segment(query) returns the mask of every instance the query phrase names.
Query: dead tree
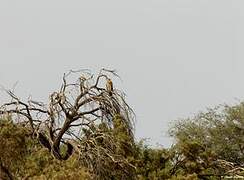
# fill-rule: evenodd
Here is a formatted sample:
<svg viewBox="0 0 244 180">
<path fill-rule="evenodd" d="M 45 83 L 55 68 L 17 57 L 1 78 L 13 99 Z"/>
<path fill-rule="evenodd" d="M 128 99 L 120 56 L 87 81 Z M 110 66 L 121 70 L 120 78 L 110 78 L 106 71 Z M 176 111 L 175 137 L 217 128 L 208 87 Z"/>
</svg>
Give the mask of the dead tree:
<svg viewBox="0 0 244 180">
<path fill-rule="evenodd" d="M 60 90 L 52 93 L 49 98 L 49 102 L 46 104 L 28 99 L 28 101 L 24 102 L 11 91 L 6 91 L 11 98 L 10 102 L 3 104 L 0 108 L 0 114 L 5 115 L 11 114 L 14 121 L 20 121 L 28 126 L 31 130 L 34 137 L 38 138 L 40 143 L 50 151 L 54 157 L 60 160 L 67 160 L 74 152 L 78 153 L 83 163 L 91 169 L 97 169 L 97 157 L 103 159 L 104 157 L 109 158 L 112 162 L 122 166 L 128 162 L 121 163 L 121 159 L 114 152 L 116 144 L 110 134 L 103 131 L 98 125 L 105 125 L 107 130 L 113 129 L 113 120 L 115 116 L 119 116 L 126 127 L 129 135 L 133 136 L 133 122 L 134 116 L 132 110 L 126 102 L 123 93 L 114 88 L 115 87 L 105 88 L 108 82 L 112 85 L 111 78 L 118 75 L 113 71 L 102 69 L 97 76 L 85 71 L 71 71 L 67 74 L 64 74 Z M 102 139 L 105 143 L 100 147 L 98 139 Z M 66 152 L 61 152 L 61 146 L 66 146 Z M 74 75 L 76 79 L 73 83 Z"/>
</svg>

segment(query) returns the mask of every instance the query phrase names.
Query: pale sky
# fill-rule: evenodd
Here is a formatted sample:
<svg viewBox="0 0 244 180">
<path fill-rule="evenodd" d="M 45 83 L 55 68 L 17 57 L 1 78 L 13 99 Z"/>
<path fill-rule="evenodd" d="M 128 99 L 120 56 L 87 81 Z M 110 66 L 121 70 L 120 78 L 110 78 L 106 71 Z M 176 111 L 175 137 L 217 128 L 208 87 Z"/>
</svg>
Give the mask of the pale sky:
<svg viewBox="0 0 244 180">
<path fill-rule="evenodd" d="M 244 49 L 244 0 L 105 0 L 44 0 L 40 1 L 26 0 L 0 0 L 0 84 L 10 89 L 18 80 L 18 85 L 15 92 L 22 97 L 27 97 L 31 94 L 36 99 L 47 100 L 49 94 L 60 86 L 62 74 L 71 69 L 89 68 L 94 71 L 104 67 L 117 70 L 123 81 L 117 82 L 116 86 L 123 89 L 126 93 L 128 102 L 134 109 L 137 116 L 136 127 L 136 138 L 150 138 L 149 142 L 154 145 L 158 143 L 168 147 L 173 141 L 167 137 L 167 131 L 170 123 L 176 119 L 190 116 L 208 107 L 212 107 L 221 103 L 232 103 L 244 99 Z M 5 98 L 3 93 L 0 93 L 0 102 Z"/>
</svg>

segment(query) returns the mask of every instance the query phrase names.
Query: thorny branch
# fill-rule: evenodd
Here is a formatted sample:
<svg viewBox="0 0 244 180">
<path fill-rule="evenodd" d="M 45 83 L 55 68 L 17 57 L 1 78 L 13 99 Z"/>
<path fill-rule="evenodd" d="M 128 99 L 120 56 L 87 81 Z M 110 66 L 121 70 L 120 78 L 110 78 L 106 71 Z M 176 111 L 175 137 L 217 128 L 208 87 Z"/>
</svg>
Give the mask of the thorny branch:
<svg viewBox="0 0 244 180">
<path fill-rule="evenodd" d="M 133 127 L 134 113 L 127 103 L 125 102 L 124 95 L 112 87 L 107 86 L 114 86 L 111 83 L 106 85 L 107 81 L 111 79 L 111 77 L 119 77 L 114 71 L 102 69 L 96 77 L 88 71 L 71 71 L 63 76 L 60 90 L 51 94 L 49 98 L 49 103 L 46 105 L 40 102 L 34 101 L 30 99 L 26 102 L 23 101 L 15 95 L 13 91 L 5 90 L 10 97 L 11 101 L 2 105 L 0 108 L 0 113 L 2 116 L 9 115 L 16 121 L 25 121 L 32 130 L 33 136 L 37 137 L 42 145 L 49 149 L 55 157 L 61 160 L 68 159 L 74 152 L 78 152 L 86 160 L 84 161 L 94 168 L 98 165 L 94 163 L 92 158 L 97 154 L 109 157 L 115 164 L 121 162 L 113 154 L 113 148 L 114 150 L 112 139 L 109 135 L 102 131 L 94 128 L 99 124 L 105 124 L 107 128 L 113 128 L 113 118 L 118 115 L 119 115 L 126 126 L 129 134 L 133 137 Z M 106 140 L 108 148 L 107 149 L 101 146 L 99 146 L 96 140 L 98 138 Z M 61 145 L 66 145 L 67 149 L 66 153 L 62 154 L 60 149 Z M 76 81 L 72 83 L 73 76 L 78 76 Z M 88 156 L 87 153 L 87 149 L 91 149 Z M 87 132 L 92 133 L 88 138 Z"/>
</svg>

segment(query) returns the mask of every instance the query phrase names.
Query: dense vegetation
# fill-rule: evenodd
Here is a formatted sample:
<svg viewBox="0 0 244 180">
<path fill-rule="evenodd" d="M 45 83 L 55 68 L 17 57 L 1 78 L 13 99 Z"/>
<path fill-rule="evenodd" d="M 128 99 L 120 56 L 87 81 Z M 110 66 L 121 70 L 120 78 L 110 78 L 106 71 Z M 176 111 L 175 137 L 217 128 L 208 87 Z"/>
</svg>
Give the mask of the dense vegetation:
<svg viewBox="0 0 244 180">
<path fill-rule="evenodd" d="M 4 104 L 1 109 L 0 130 L 0 179 L 72 179 L 133 179 L 145 180 L 178 179 L 224 179 L 244 176 L 244 103 L 231 106 L 223 105 L 199 114 L 192 118 L 179 120 L 170 128 L 169 133 L 175 140 L 171 148 L 151 148 L 143 142 L 134 142 L 133 129 L 129 106 L 118 99 L 120 96 L 113 87 L 103 89 L 99 87 L 85 85 L 84 78 L 78 82 L 81 93 L 76 96 L 81 99 L 72 103 L 81 102 L 99 102 L 100 109 L 92 105 L 93 110 L 82 109 L 71 114 L 65 110 L 77 106 L 72 105 L 65 94 L 64 88 L 67 84 L 65 79 L 60 93 L 56 93 L 47 110 L 25 103 L 15 96 L 12 92 L 8 91 L 12 98 L 10 103 Z M 101 113 L 86 115 L 86 120 L 90 123 L 76 124 L 72 126 L 74 121 L 84 118 L 84 113 L 76 119 L 79 112 L 95 112 L 99 109 Z M 38 109 L 38 113 L 48 113 L 44 122 L 40 116 L 32 112 Z M 80 127 L 81 133 L 76 133 L 77 129 L 70 131 L 74 127 Z M 62 119 L 58 126 L 54 123 L 55 119 Z M 101 74 L 97 77 L 108 79 L 107 75 Z M 47 127 L 39 129 L 47 121 Z M 63 127 L 66 131 L 59 137 Z M 52 116 L 51 112 L 60 116 Z M 60 97 L 61 92 L 65 100 Z M 97 117 L 91 120 L 92 115 Z M 94 85 L 98 85 L 97 80 Z"/>
</svg>

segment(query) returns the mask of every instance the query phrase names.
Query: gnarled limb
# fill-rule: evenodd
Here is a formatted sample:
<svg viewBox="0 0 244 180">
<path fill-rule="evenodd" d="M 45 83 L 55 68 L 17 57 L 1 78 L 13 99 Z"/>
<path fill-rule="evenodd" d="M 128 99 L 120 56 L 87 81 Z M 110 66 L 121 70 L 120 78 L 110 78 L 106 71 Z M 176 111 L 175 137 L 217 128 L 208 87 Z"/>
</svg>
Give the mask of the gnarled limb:
<svg viewBox="0 0 244 180">
<path fill-rule="evenodd" d="M 73 152 L 77 152 L 81 154 L 88 151 L 78 147 L 82 146 L 86 148 L 90 148 L 90 155 L 82 157 L 90 158 L 92 154 L 96 157 L 94 154 L 100 154 L 105 157 L 110 157 L 111 161 L 112 162 L 121 164 L 119 158 L 115 156 L 115 147 L 106 146 L 106 147 L 100 145 L 97 141 L 98 138 L 105 140 L 109 140 L 108 143 L 114 143 L 108 132 L 104 132 L 100 129 L 95 128 L 100 124 L 105 124 L 108 130 L 114 128 L 113 120 L 115 116 L 119 115 L 126 127 L 126 131 L 133 137 L 133 111 L 125 101 L 124 95 L 114 88 L 106 89 L 106 83 L 108 79 L 111 81 L 112 77 L 117 75 L 114 71 L 102 69 L 97 76 L 81 71 L 71 71 L 63 76 L 63 81 L 60 90 L 51 94 L 47 105 L 29 99 L 26 103 L 19 98 L 11 91 L 6 91 L 11 98 L 10 102 L 3 104 L 0 108 L 0 114 L 4 115 L 11 114 L 13 119 L 17 121 L 26 121 L 33 133 L 34 136 L 36 134 L 41 144 L 52 152 L 55 157 L 61 160 L 65 160 L 69 158 Z M 67 146 L 65 153 L 61 152 L 61 146 Z M 72 76 L 76 76 L 77 81 L 71 81 Z M 87 160 L 91 164 L 88 166 L 95 165 L 92 162 Z M 73 143 L 69 143 L 71 139 Z"/>
</svg>

